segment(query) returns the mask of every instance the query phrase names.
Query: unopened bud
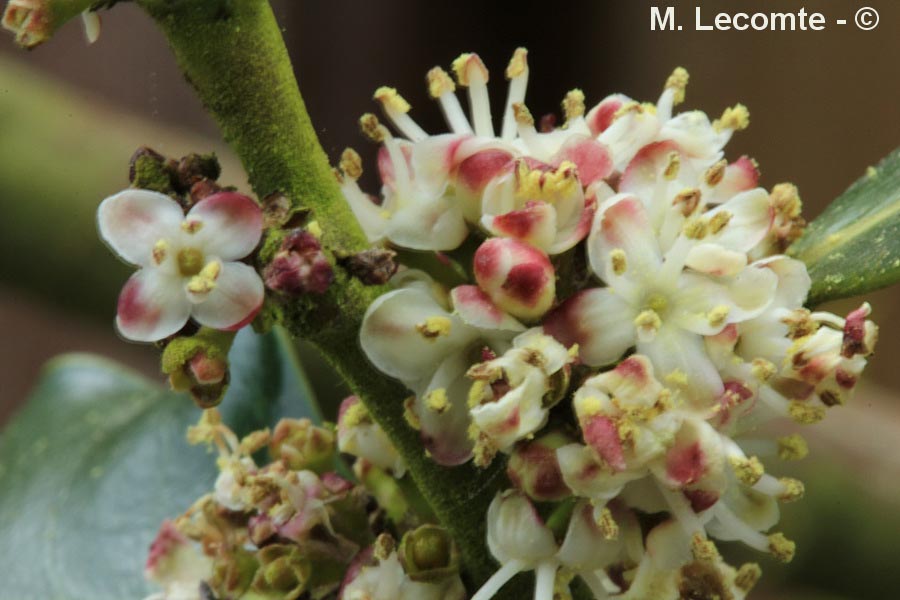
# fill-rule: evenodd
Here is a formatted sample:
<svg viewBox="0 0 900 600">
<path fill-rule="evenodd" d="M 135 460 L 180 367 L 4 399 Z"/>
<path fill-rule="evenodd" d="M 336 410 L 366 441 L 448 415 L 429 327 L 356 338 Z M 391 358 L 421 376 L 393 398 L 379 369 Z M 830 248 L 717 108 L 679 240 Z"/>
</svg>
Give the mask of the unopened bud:
<svg viewBox="0 0 900 600">
<path fill-rule="evenodd" d="M 325 293 L 333 280 L 334 274 L 331 266 L 321 249 L 321 245 L 317 237 L 307 230 L 297 229 L 288 235 L 282 243 L 281 248 L 265 268 L 263 274 L 266 286 L 270 289 L 292 295 L 311 293 L 321 294 Z"/>
<path fill-rule="evenodd" d="M 482 290 L 486 292 L 497 305 L 515 317 L 528 321 L 538 320 L 551 306 L 555 298 L 555 271 L 547 256 L 529 244 L 511 238 L 491 238 L 482 244 L 475 253 L 474 262 L 475 277 Z"/>
<path fill-rule="evenodd" d="M 507 465 L 507 474 L 513 485 L 538 502 L 559 501 L 569 496 L 573 493 L 564 482 L 555 450 L 572 442 L 569 437 L 559 432 L 551 432 L 535 440 L 518 444 L 513 451 Z"/>
<path fill-rule="evenodd" d="M 406 573 L 412 580 L 430 582 L 441 580 L 447 577 L 457 575 L 459 571 L 459 553 L 452 539 L 446 530 L 436 525 L 426 524 L 412 531 L 407 532 L 402 539 L 399 550 L 399 557 Z"/>
<path fill-rule="evenodd" d="M 254 592 L 265 594 L 279 594 L 278 597 L 299 597 L 303 592 L 307 591 L 312 569 L 310 562 L 303 556 L 299 547 L 294 545 L 280 544 L 271 544 L 259 550 L 257 555 L 260 565 L 252 581 L 251 588 Z"/>
</svg>

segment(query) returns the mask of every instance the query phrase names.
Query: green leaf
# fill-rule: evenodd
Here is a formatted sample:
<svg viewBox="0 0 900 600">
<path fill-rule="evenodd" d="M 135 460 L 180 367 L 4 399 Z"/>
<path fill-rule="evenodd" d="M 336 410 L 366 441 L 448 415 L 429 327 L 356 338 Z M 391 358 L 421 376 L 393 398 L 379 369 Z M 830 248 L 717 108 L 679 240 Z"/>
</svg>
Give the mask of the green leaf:
<svg viewBox="0 0 900 600">
<path fill-rule="evenodd" d="M 215 457 L 201 447 L 190 447 L 185 440 L 185 428 L 196 421 L 200 413 L 186 395 L 175 394 L 108 360 L 86 355 L 69 355 L 51 361 L 25 407 L 0 437 L 0 566 L 4 575 L 0 583 L 0 598 L 18 598 L 116 600 L 139 598 L 151 591 L 141 577 L 147 549 L 162 521 L 180 514 L 197 498 L 211 489 L 216 475 Z M 281 414 L 315 416 L 305 378 L 284 335 L 275 331 L 262 337 L 247 331 L 240 333 L 231 352 L 233 383 L 221 408 L 225 422 L 244 432 L 273 423 Z"/>
<path fill-rule="evenodd" d="M 890 285 L 900 280 L 900 149 L 898 149 L 856 182 L 828 207 L 825 212 L 811 223 L 803 237 L 790 248 L 788 253 L 806 263 L 812 280 L 809 303 L 814 306 L 830 300 L 858 295 Z"/>
</svg>

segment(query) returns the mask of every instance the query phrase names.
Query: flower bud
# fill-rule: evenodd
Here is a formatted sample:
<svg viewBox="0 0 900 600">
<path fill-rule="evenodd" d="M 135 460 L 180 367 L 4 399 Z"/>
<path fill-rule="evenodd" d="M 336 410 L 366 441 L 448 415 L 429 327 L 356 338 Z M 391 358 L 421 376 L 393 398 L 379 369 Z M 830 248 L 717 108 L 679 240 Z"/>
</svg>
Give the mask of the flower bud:
<svg viewBox="0 0 900 600">
<path fill-rule="evenodd" d="M 296 229 L 285 238 L 280 249 L 265 268 L 263 274 L 266 286 L 270 289 L 292 295 L 299 295 L 307 293 L 324 294 L 333 280 L 334 274 L 331 266 L 321 249 L 321 245 L 317 237 L 307 230 Z"/>
<path fill-rule="evenodd" d="M 447 577 L 457 575 L 459 571 L 459 552 L 447 531 L 437 525 L 425 524 L 415 530 L 407 532 L 402 539 L 399 550 L 400 559 L 406 573 L 414 581 L 437 581 Z"/>
<path fill-rule="evenodd" d="M 260 565 L 252 581 L 251 588 L 254 592 L 265 594 L 272 594 L 277 593 L 279 598 L 296 599 L 307 590 L 312 568 L 310 562 L 303 556 L 299 547 L 294 545 L 272 544 L 261 549 L 257 554 Z"/>
<path fill-rule="evenodd" d="M 475 253 L 474 262 L 474 272 L 478 284 L 498 306 L 515 317 L 528 321 L 538 320 L 552 305 L 555 297 L 555 271 L 547 256 L 539 250 L 523 242 L 508 238 L 491 238 L 482 244 Z"/>
<path fill-rule="evenodd" d="M 519 443 L 513 451 L 507 465 L 507 474 L 513 485 L 534 500 L 539 502 L 563 500 L 572 493 L 563 480 L 555 450 L 572 442 L 565 434 L 558 432 L 551 432 L 535 440 Z"/>
<path fill-rule="evenodd" d="M 177 391 L 188 391 L 199 407 L 206 409 L 218 405 L 227 390 L 230 378 L 227 354 L 234 337 L 234 332 L 222 332 L 202 327 L 199 332 L 193 336 L 177 337 L 167 345 L 162 357 L 162 371 L 169 376 L 170 386 Z"/>
<path fill-rule="evenodd" d="M 269 446 L 270 455 L 276 460 L 282 460 L 292 470 L 310 470 L 320 474 L 331 468 L 334 457 L 334 435 L 331 431 L 313 425 L 309 419 L 281 419 L 275 427 Z"/>
</svg>

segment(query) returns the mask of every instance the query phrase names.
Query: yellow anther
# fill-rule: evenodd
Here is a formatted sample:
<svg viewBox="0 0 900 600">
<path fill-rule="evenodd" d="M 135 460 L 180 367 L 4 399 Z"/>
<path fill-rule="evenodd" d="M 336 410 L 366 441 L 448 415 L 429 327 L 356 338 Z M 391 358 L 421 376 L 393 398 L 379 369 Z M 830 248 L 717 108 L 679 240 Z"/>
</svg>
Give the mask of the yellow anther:
<svg viewBox="0 0 900 600">
<path fill-rule="evenodd" d="M 470 85 L 470 79 L 473 69 L 477 69 L 481 74 L 485 83 L 489 78 L 489 73 L 483 62 L 477 54 L 469 53 L 464 53 L 452 62 L 452 68 L 456 77 L 458 84 L 464 87 Z"/>
<path fill-rule="evenodd" d="M 703 219 L 694 219 L 685 223 L 683 230 L 684 235 L 689 239 L 700 240 L 706 237 L 708 233 L 708 225 Z"/>
<path fill-rule="evenodd" d="M 819 325 L 812 318 L 809 310 L 800 308 L 793 311 L 787 316 L 782 318 L 782 322 L 789 326 L 788 337 L 791 339 L 798 340 L 814 333 L 818 330 Z"/>
<path fill-rule="evenodd" d="M 716 328 L 724 325 L 730 312 L 730 307 L 726 305 L 719 305 L 711 309 L 707 314 L 707 319 L 710 326 Z"/>
<path fill-rule="evenodd" d="M 619 532 L 619 528 L 609 508 L 604 506 L 596 517 L 596 523 L 603 537 L 608 540 L 614 540 L 618 538 Z"/>
<path fill-rule="evenodd" d="M 513 103 L 512 108 L 515 120 L 518 124 L 526 126 L 534 126 L 534 119 L 528 108 L 522 103 Z"/>
<path fill-rule="evenodd" d="M 694 533 L 691 540 L 691 551 L 694 558 L 697 561 L 713 563 L 718 561 L 721 557 L 714 543 L 710 540 L 700 533 Z"/>
<path fill-rule="evenodd" d="M 467 403 L 470 408 L 473 408 L 480 405 L 487 399 L 493 396 L 489 383 L 485 380 L 481 379 L 477 379 L 473 383 L 468 393 Z"/>
<path fill-rule="evenodd" d="M 728 166 L 727 160 L 722 159 L 707 169 L 704 175 L 704 180 L 707 186 L 712 187 L 716 186 L 723 180 L 727 166 Z"/>
<path fill-rule="evenodd" d="M 645 310 L 636 317 L 633 324 L 638 328 L 648 332 L 656 333 L 661 326 L 662 322 L 656 311 L 651 309 L 649 310 Z"/>
<path fill-rule="evenodd" d="M 786 563 L 790 562 L 794 557 L 796 548 L 796 544 L 792 541 L 788 539 L 781 533 L 776 533 L 768 536 L 770 552 L 780 561 Z"/>
<path fill-rule="evenodd" d="M 505 74 L 507 79 L 512 79 L 521 76 L 526 72 L 528 67 L 527 62 L 527 49 L 520 47 L 515 50 L 515 51 L 507 67 Z"/>
<path fill-rule="evenodd" d="M 795 478 L 780 478 L 781 483 L 785 488 L 778 498 L 784 502 L 790 502 L 800 499 L 804 495 L 805 487 L 803 483 Z"/>
<path fill-rule="evenodd" d="M 433 98 L 438 98 L 446 93 L 451 93 L 455 91 L 455 85 L 447 72 L 440 67 L 435 67 L 428 71 L 426 76 L 429 95 Z"/>
<path fill-rule="evenodd" d="M 627 266 L 626 253 L 621 249 L 617 248 L 611 251 L 610 256 L 611 264 L 614 274 L 621 275 L 625 273 Z"/>
<path fill-rule="evenodd" d="M 490 439 L 475 428 L 475 434 L 473 438 L 475 442 L 473 449 L 473 462 L 477 467 L 482 468 L 488 467 L 499 450 L 495 444 Z M 472 435 L 472 431 L 470 431 L 470 436 Z"/>
<path fill-rule="evenodd" d="M 712 234 L 716 234 L 726 227 L 734 215 L 726 210 L 720 210 L 714 214 L 709 223 L 710 230 Z"/>
<path fill-rule="evenodd" d="M 348 147 L 342 152 L 339 165 L 341 172 L 346 176 L 356 181 L 363 173 L 362 161 L 360 155 L 353 149 Z"/>
<path fill-rule="evenodd" d="M 671 89 L 675 90 L 674 105 L 677 105 L 683 102 L 685 98 L 685 90 L 689 80 L 689 74 L 685 68 L 677 67 L 668 78 L 665 85 L 665 89 Z"/>
<path fill-rule="evenodd" d="M 713 126 L 715 130 L 720 132 L 726 130 L 740 131 L 745 129 L 749 126 L 750 118 L 748 109 L 743 104 L 738 104 L 733 107 L 725 109 L 721 117 L 714 122 Z"/>
<path fill-rule="evenodd" d="M 382 142 L 385 137 L 385 130 L 381 125 L 377 117 L 371 113 L 366 113 L 360 117 L 359 122 L 362 133 L 371 140 L 378 143 Z"/>
<path fill-rule="evenodd" d="M 677 176 L 680 170 L 681 162 L 679 152 L 675 151 L 669 152 L 667 165 L 664 170 L 663 175 L 666 180 L 674 180 Z"/>
<path fill-rule="evenodd" d="M 601 399 L 595 396 L 588 396 L 586 397 L 579 398 L 576 409 L 578 413 L 579 417 L 588 417 L 603 413 L 603 403 Z"/>
<path fill-rule="evenodd" d="M 204 266 L 204 257 L 203 252 L 196 248 L 189 247 L 181 249 L 177 254 L 176 259 L 180 274 L 185 277 L 198 275 L 202 270 Z"/>
<path fill-rule="evenodd" d="M 752 486 L 756 484 L 765 472 L 762 464 L 757 457 L 753 456 L 747 458 L 735 457 L 730 457 L 730 461 L 736 477 L 743 483 L 748 486 Z"/>
<path fill-rule="evenodd" d="M 684 372 L 679 369 L 675 369 L 669 373 L 664 377 L 665 382 L 671 385 L 679 387 L 687 387 L 689 381 L 687 376 Z"/>
<path fill-rule="evenodd" d="M 356 402 L 347 409 L 342 416 L 341 421 L 341 425 L 350 428 L 357 427 L 364 424 L 371 424 L 372 420 L 368 411 L 362 402 Z"/>
<path fill-rule="evenodd" d="M 562 106 L 564 114 L 567 120 L 572 120 L 585 114 L 585 97 L 583 91 L 576 88 L 568 92 L 562 102 Z"/>
<path fill-rule="evenodd" d="M 317 220 L 314 220 L 309 222 L 306 226 L 306 231 L 320 240 L 323 234 L 323 230 Z"/>
<path fill-rule="evenodd" d="M 751 372 L 753 376 L 761 381 L 767 381 L 776 374 L 777 370 L 776 366 L 771 362 L 762 358 L 757 358 L 752 361 Z"/>
<path fill-rule="evenodd" d="M 814 424 L 823 420 L 825 416 L 825 407 L 811 405 L 799 400 L 790 401 L 789 410 L 790 417 L 795 421 L 801 424 Z"/>
<path fill-rule="evenodd" d="M 424 322 L 415 325 L 416 329 L 424 338 L 432 340 L 442 336 L 446 336 L 450 334 L 452 323 L 449 318 L 441 316 L 428 317 Z"/>
<path fill-rule="evenodd" d="M 189 234 L 193 234 L 202 229 L 203 225 L 202 221 L 192 219 L 183 221 L 180 226 L 183 231 Z"/>
<path fill-rule="evenodd" d="M 427 393 L 424 399 L 426 407 L 438 414 L 443 414 L 451 406 L 445 388 L 437 388 Z"/>
<path fill-rule="evenodd" d="M 792 219 L 800 216 L 802 209 L 802 202 L 800 198 L 798 189 L 794 184 L 788 183 L 781 183 L 774 186 L 770 195 L 770 199 L 773 207 L 776 212 L 786 218 Z"/>
<path fill-rule="evenodd" d="M 737 571 L 734 582 L 737 587 L 746 593 L 749 593 L 760 579 L 763 572 L 757 563 L 744 563 Z"/>
<path fill-rule="evenodd" d="M 374 93 L 373 98 L 382 103 L 385 109 L 402 113 L 408 113 L 411 107 L 409 103 L 399 94 L 395 88 L 385 86 L 381 86 Z"/>
<path fill-rule="evenodd" d="M 809 451 L 808 445 L 805 439 L 800 434 L 793 434 L 778 439 L 778 455 L 781 460 L 800 460 L 804 458 L 808 455 Z"/>
<path fill-rule="evenodd" d="M 576 165 L 569 161 L 564 161 L 552 171 L 544 171 L 537 169 L 531 169 L 524 160 L 518 160 L 516 167 L 516 197 L 527 200 L 543 200 L 551 203 L 555 198 L 568 195 L 579 185 Z"/>
<path fill-rule="evenodd" d="M 568 349 L 567 354 L 570 358 L 574 359 L 578 358 L 580 351 L 579 344 L 575 343 Z"/>
<path fill-rule="evenodd" d="M 204 294 L 208 293 L 214 289 L 216 285 L 216 281 L 221 271 L 221 263 L 216 260 L 205 265 L 199 272 L 191 278 L 187 285 L 187 290 L 192 293 L 197 294 Z"/>
<path fill-rule="evenodd" d="M 688 217 L 694 213 L 699 205 L 701 197 L 701 193 L 699 189 L 695 188 L 687 188 L 678 193 L 672 202 L 673 206 L 680 206 L 680 210 L 683 216 Z"/>
<path fill-rule="evenodd" d="M 166 241 L 161 239 L 154 244 L 152 251 L 152 258 L 155 264 L 160 265 L 165 259 L 167 257 L 170 246 Z"/>
</svg>

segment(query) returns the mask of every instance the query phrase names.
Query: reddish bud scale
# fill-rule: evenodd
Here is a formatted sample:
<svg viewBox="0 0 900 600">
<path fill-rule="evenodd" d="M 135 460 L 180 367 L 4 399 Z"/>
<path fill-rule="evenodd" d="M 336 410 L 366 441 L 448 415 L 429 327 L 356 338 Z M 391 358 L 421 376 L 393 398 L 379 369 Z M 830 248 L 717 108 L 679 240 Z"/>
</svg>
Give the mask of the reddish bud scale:
<svg viewBox="0 0 900 600">
<path fill-rule="evenodd" d="M 324 294 L 334 279 L 333 269 L 321 249 L 321 245 L 318 239 L 307 231 L 298 229 L 289 234 L 285 239 L 280 250 L 266 267 L 263 273 L 265 284 L 270 289 L 293 295 L 308 293 Z"/>
</svg>

